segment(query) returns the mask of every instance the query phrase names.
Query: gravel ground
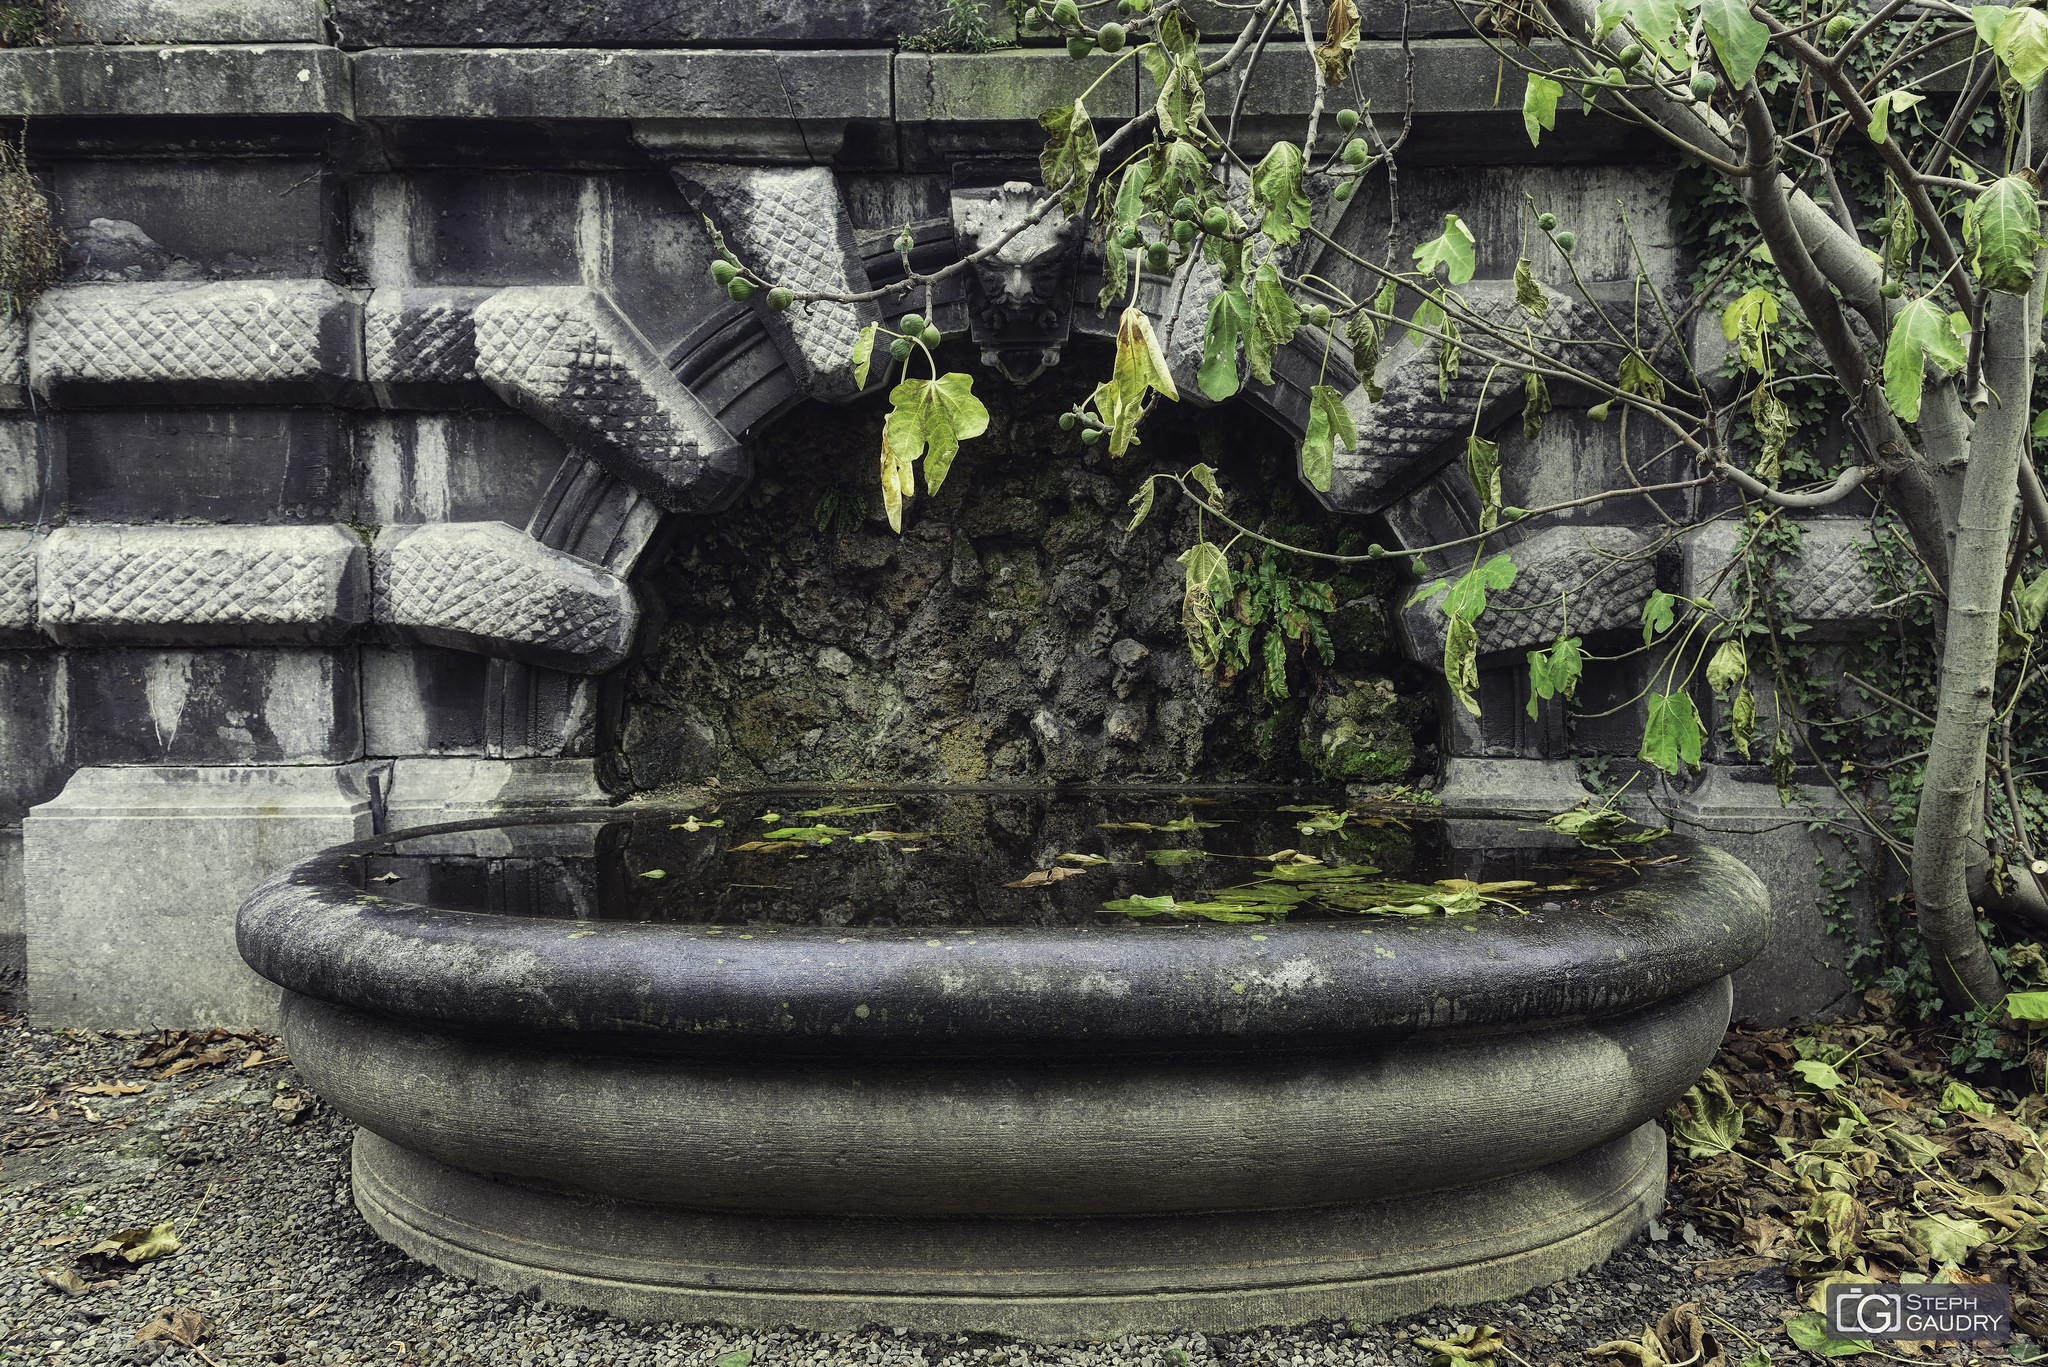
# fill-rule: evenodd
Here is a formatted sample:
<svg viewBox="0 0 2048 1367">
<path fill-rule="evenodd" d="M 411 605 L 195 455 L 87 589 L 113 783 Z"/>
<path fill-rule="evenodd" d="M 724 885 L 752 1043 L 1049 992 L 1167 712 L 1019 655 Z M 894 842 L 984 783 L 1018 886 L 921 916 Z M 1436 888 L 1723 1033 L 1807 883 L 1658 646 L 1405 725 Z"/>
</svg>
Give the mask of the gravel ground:
<svg viewBox="0 0 2048 1367">
<path fill-rule="evenodd" d="M 1484 1323 L 1506 1330 L 1510 1364 L 1580 1363 L 1595 1344 L 1639 1337 L 1646 1325 L 1680 1302 L 1695 1301 L 1786 1363 L 1803 1360 L 1780 1326 L 1796 1310 L 1792 1290 L 1775 1267 L 1730 1280 L 1701 1277 L 1695 1267 L 1730 1251 L 1681 1229 L 1633 1244 L 1600 1269 L 1513 1300 L 1382 1325 L 1327 1323 L 1219 1336 L 1167 1336 L 1056 1346 L 1018 1344 L 989 1336 L 952 1339 L 872 1327 L 857 1334 L 746 1332 L 715 1326 L 641 1325 L 545 1304 L 443 1276 L 375 1239 L 351 1204 L 346 1174 L 350 1125 L 302 1087 L 274 1041 L 229 1037 L 199 1040 L 166 1062 L 138 1069 L 133 1060 L 162 1046 L 149 1037 L 31 1030 L 19 1015 L 0 1015 L 0 1230 L 6 1246 L 0 1278 L 0 1362 L 61 1364 L 247 1362 L 438 1367 L 442 1364 L 707 1367 L 722 1355 L 751 1347 L 755 1367 L 807 1364 L 996 1364 L 1013 1367 L 1202 1363 L 1422 1367 L 1431 1357 L 1412 1342 Z M 182 1245 L 175 1253 L 133 1266 L 85 1251 L 112 1234 L 169 1221 Z M 155 1319 L 182 1310 L 197 1312 L 213 1325 L 197 1351 L 136 1335 Z M 1955 1348 L 1946 1361 L 2003 1360 L 2005 1351 Z M 1720 1328 L 1731 1367 L 1755 1348 Z M 69 1271 L 86 1290 L 75 1296 L 48 1283 Z"/>
</svg>

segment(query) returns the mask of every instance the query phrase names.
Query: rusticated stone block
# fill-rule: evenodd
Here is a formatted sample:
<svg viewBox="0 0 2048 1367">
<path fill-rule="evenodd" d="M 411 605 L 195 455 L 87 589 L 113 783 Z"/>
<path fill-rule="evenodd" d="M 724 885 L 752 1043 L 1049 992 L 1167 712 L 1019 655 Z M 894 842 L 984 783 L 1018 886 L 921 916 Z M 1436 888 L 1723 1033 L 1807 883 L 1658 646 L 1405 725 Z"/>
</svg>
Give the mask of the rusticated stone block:
<svg viewBox="0 0 2048 1367">
<path fill-rule="evenodd" d="M 1812 639 L 1837 639 L 1877 623 L 1878 605 L 1897 596 L 1869 568 L 1878 551 L 1861 519 L 1817 519 L 1799 522 L 1804 554 L 1779 566 L 1771 585 L 1785 594 L 1781 608 L 1788 619 L 1809 625 L 1816 633 Z M 1724 519 L 1686 533 L 1682 538 L 1681 592 L 1690 597 L 1707 597 L 1724 613 L 1734 611 L 1751 591 L 1737 554 L 1745 528 Z"/>
<path fill-rule="evenodd" d="M 1648 536 L 1628 527 L 1553 525 L 1507 548 L 1518 574 L 1511 588 L 1489 592 L 1488 608 L 1478 621 L 1480 655 L 1548 646 L 1568 625 L 1573 635 L 1585 635 L 1626 625 L 1639 619 L 1642 603 L 1656 587 L 1654 556 L 1648 552 Z M 1445 618 L 1440 597 L 1406 609 L 1407 628 L 1421 658 L 1435 658 L 1443 649 Z"/>
<path fill-rule="evenodd" d="M 365 377 L 383 407 L 436 407 L 460 398 L 464 389 L 480 388 L 474 312 L 494 291 L 487 288 L 417 288 L 387 287 L 374 290 L 365 308 L 363 326 Z"/>
<path fill-rule="evenodd" d="M 325 279 L 83 286 L 53 291 L 36 304 L 29 337 L 30 379 L 39 394 L 58 404 L 266 402 L 335 402 L 356 384 L 357 307 L 349 296 Z"/>
<path fill-rule="evenodd" d="M 495 392 L 595 458 L 622 481 L 671 511 L 713 512 L 729 504 L 751 476 L 750 454 L 666 368 L 641 336 L 601 293 L 582 287 L 520 287 L 500 291 L 475 311 L 478 374 Z"/>
<path fill-rule="evenodd" d="M 45 538 L 37 558 L 37 613 L 40 629 L 61 644 L 104 642 L 170 645 L 316 643 L 332 641 L 367 618 L 364 545 L 354 533 L 342 527 L 84 527 L 61 528 Z"/>
<path fill-rule="evenodd" d="M 0 531 L 0 646 L 32 646 L 46 643 L 38 638 L 35 631 L 36 540 L 40 539 L 25 531 Z"/>
<path fill-rule="evenodd" d="M 244 43 L 321 42 L 324 38 L 319 0 L 166 0 L 65 0 L 62 9 L 53 18 L 61 21 L 52 25 L 58 41 L 87 41 L 101 43 Z"/>
<path fill-rule="evenodd" d="M 1394 502 L 1463 451 L 1463 436 L 1473 429 L 1476 409 L 1479 432 L 1488 431 L 1523 405 L 1522 371 L 1503 365 L 1496 373 L 1490 363 L 1468 354 L 1445 393 L 1438 376 L 1439 342 L 1395 325 L 1377 373 L 1384 397 L 1374 402 L 1361 383 L 1344 400 L 1359 429 L 1357 449 L 1335 454 L 1332 488 L 1324 501 L 1338 511 L 1377 511 Z M 1472 312 L 1518 332 L 1527 326 L 1539 351 L 1554 357 L 1564 349 L 1563 343 L 1599 325 L 1591 307 L 1543 286 L 1550 308 L 1541 323 L 1518 310 L 1510 281 L 1473 281 L 1457 291 Z"/>
<path fill-rule="evenodd" d="M 639 609 L 625 581 L 593 564 L 548 548 L 501 521 L 385 527 L 375 539 L 376 620 L 411 639 L 578 673 L 597 674 L 626 658 L 632 641 Z"/>
<path fill-rule="evenodd" d="M 27 323 L 24 318 L 9 310 L 0 313 L 0 410 L 25 407 L 28 401 L 26 386 Z"/>
<path fill-rule="evenodd" d="M 739 256 L 766 278 L 800 292 L 858 293 L 869 287 L 853 229 L 831 169 L 822 167 L 790 168 L 737 167 L 683 162 L 670 171 L 693 207 L 711 217 Z M 810 396 L 831 400 L 856 394 L 851 353 L 862 327 L 879 319 L 876 304 L 807 303 L 777 313 L 757 299 L 766 327 Z"/>
</svg>

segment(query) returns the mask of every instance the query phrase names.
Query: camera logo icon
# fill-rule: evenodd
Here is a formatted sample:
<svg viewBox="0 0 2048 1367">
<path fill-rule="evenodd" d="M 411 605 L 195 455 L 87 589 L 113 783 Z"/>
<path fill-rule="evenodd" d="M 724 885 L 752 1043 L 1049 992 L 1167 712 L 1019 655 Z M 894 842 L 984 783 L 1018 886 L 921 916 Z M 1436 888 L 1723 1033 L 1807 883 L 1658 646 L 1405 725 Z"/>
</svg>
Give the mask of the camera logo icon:
<svg viewBox="0 0 2048 1367">
<path fill-rule="evenodd" d="M 1853 1285 L 1840 1287 L 1829 1303 L 1828 1327 L 1833 1335 L 1845 1338 L 1863 1338 L 1896 1334 L 1904 1327 L 1903 1293 L 1895 1288 Z"/>
</svg>

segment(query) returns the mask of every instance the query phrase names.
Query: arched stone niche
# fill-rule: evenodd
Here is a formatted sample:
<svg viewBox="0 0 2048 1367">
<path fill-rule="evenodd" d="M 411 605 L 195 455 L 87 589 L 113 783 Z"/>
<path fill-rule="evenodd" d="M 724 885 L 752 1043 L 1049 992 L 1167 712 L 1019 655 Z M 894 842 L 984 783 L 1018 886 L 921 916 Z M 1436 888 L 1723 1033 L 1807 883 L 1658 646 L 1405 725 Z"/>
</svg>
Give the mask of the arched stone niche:
<svg viewBox="0 0 2048 1367">
<path fill-rule="evenodd" d="M 18 836 L 0 831 L 0 900 L 28 889 L 32 1008 L 47 1020 L 100 1025 L 261 1022 L 270 1008 L 236 966 L 223 919 L 254 875 L 305 849 L 392 826 L 530 804 L 593 802 L 603 679 L 643 643 L 633 580 L 678 518 L 717 510 L 745 484 L 749 444 L 802 401 L 855 398 L 846 343 L 869 313 L 836 306 L 778 315 L 715 290 L 700 213 L 779 278 L 821 289 L 862 290 L 894 278 L 890 239 L 907 222 L 921 270 L 958 258 L 971 214 L 955 206 L 953 163 L 1028 150 L 1030 108 L 961 116 L 971 62 L 890 53 L 641 53 L 622 63 L 597 50 L 367 52 L 228 45 L 4 54 L 23 73 L 14 113 L 54 119 L 71 149 L 50 171 L 75 244 L 67 281 L 0 337 L 21 381 L 1 387 L 0 646 L 10 818 L 33 806 Z M 1325 502 L 1394 547 L 1463 536 L 1474 513 L 1457 461 L 1472 415 L 1504 444 L 1511 502 L 1533 506 L 1617 483 L 1621 442 L 1567 393 L 1535 441 L 1520 438 L 1516 377 L 1467 366 L 1441 396 L 1433 356 L 1398 345 L 1380 368 L 1386 399 L 1367 404 L 1344 345 L 1306 330 L 1244 403 L 1296 434 L 1317 377 L 1348 393 L 1363 436 Z M 1567 731 L 1557 708 L 1523 711 L 1520 654 L 1557 631 L 1547 595 L 1576 590 L 1572 630 L 1625 634 L 1646 585 L 1704 586 L 1729 550 L 1711 531 L 1616 567 L 1614 553 L 1658 543 L 1660 516 L 1632 500 L 1506 535 L 1529 595 L 1488 629 L 1479 720 L 1443 703 L 1446 801 L 1556 808 L 1581 795 L 1575 752 L 1630 767 L 1638 726 L 1628 708 Z M 1667 171 L 1634 163 L 1506 168 L 1445 131 L 1489 117 L 1494 62 L 1446 37 L 1420 49 L 1432 151 L 1403 176 L 1396 253 L 1459 211 L 1485 244 L 1473 300 L 1502 308 L 1523 194 L 1580 226 L 1579 266 L 1611 318 L 1637 327 L 1613 204 L 1624 201 L 1659 286 L 1676 298 L 1684 267 L 1663 228 Z M 240 139 L 196 191 L 163 161 L 129 159 L 118 137 L 66 121 L 82 111 L 169 117 L 219 142 L 217 120 L 263 113 L 272 143 Z M 1802 603 L 1825 630 L 1847 630 L 1873 603 L 1845 518 L 1812 523 Z M 1782 818 L 1756 768 L 1718 750 L 1703 777 L 1662 793 L 1681 815 Z M 1171 348 L 1187 406 L 1210 284 L 1198 275 L 1138 293 Z M 1370 193 L 1318 208 L 1318 225 L 1357 254 L 1384 257 L 1388 205 Z M 381 120 L 389 166 L 291 131 L 316 118 Z M 1824 967 L 1737 1006 L 1766 1016 L 1818 1010 L 1841 988 Z M 1092 309 L 1098 270 L 1084 254 L 1074 264 L 1068 338 L 1108 338 L 1114 320 Z M 444 67 L 500 101 L 451 132 L 435 122 Z M 983 345 L 967 279 L 956 276 L 930 301 L 943 331 Z M 747 114 L 737 91 L 779 82 L 794 93 L 786 118 L 685 117 L 684 106 Z M 1600 712 L 1640 689 L 1639 663 L 1587 678 L 1584 712 Z M 1071 77 L 1063 54 L 1025 53 L 1024 104 Z M 1429 669 L 1440 648 L 1433 606 L 1402 615 L 1410 656 Z M 1640 429 L 1627 435 L 1635 475 L 1651 483 L 1675 468 Z M 1604 323 L 1558 296 L 1550 318 L 1559 336 L 1586 336 Z M 1295 261 L 1359 293 L 1363 276 L 1339 253 Z M 135 849 L 207 849 L 130 877 Z M 426 139 L 445 133 L 453 166 L 411 167 Z M 505 159 L 524 128 L 555 171 Z M 825 71 L 861 72 L 838 105 Z M 1829 957 L 1818 930 L 1787 962 Z M 1537 261 L 1539 277 L 1565 284 L 1560 262 Z M 722 139 L 748 159 L 706 160 Z M 893 151 L 870 145 L 893 116 Z"/>
</svg>

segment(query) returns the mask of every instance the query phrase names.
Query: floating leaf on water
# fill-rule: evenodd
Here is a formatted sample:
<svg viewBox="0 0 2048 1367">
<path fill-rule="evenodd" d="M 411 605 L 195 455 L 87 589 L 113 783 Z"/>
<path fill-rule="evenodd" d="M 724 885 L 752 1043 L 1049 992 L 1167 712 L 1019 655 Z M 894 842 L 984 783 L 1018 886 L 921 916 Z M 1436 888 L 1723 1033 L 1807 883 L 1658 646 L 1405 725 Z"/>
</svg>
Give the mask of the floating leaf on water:
<svg viewBox="0 0 2048 1367">
<path fill-rule="evenodd" d="M 371 878 L 369 881 L 384 883 L 389 883 L 398 881 L 402 881 L 401 875 L 394 873 L 387 873 Z"/>
<path fill-rule="evenodd" d="M 1222 824 L 1217 822 L 1206 822 L 1198 820 L 1192 814 L 1167 823 L 1157 829 L 1164 831 L 1190 831 L 1200 829 L 1216 828 Z"/>
<path fill-rule="evenodd" d="M 1209 858 L 1208 852 L 1199 850 L 1174 848 L 1149 850 L 1145 852 L 1146 859 L 1156 865 L 1171 866 L 1195 863 Z"/>
<path fill-rule="evenodd" d="M 639 876 L 643 878 L 655 880 L 664 879 L 667 875 L 665 870 L 661 869 L 654 869 L 643 872 Z"/>
<path fill-rule="evenodd" d="M 1158 896 L 1134 896 L 1102 903 L 1102 911 L 1142 917 L 1170 914 L 1176 911 L 1178 904 L 1171 895 Z"/>
<path fill-rule="evenodd" d="M 772 824 L 785 820 L 781 814 L 772 812 L 768 812 L 763 814 L 756 819 L 762 822 Z"/>
<path fill-rule="evenodd" d="M 684 822 L 670 825 L 668 829 L 694 832 L 709 828 L 718 828 L 724 825 L 723 819 L 701 821 L 694 815 L 690 815 Z"/>
<path fill-rule="evenodd" d="M 765 840 L 786 840 L 819 845 L 832 843 L 833 838 L 853 834 L 849 829 L 826 825 L 784 827 L 766 832 Z"/>
<path fill-rule="evenodd" d="M 1019 879 L 1003 884 L 1007 888 L 1022 888 L 1026 889 L 1046 887 L 1068 878 L 1080 876 L 1082 871 L 1078 869 L 1055 867 L 1032 872 Z"/>
<path fill-rule="evenodd" d="M 1095 866 L 1108 864 L 1115 862 L 1101 855 L 1068 852 L 1057 856 L 1058 860 L 1068 862 L 1082 866 Z"/>
<path fill-rule="evenodd" d="M 853 843 L 878 843 L 926 839 L 931 838 L 932 832 L 900 832 L 884 830 L 875 830 L 851 837 Z"/>
<path fill-rule="evenodd" d="M 730 852 L 783 853 L 803 848 L 803 842 L 790 840 L 753 840 L 730 847 Z"/>
<path fill-rule="evenodd" d="M 813 819 L 827 817 L 867 814 L 892 809 L 899 804 L 893 803 L 875 803 L 858 805 L 834 804 L 815 809 L 800 811 L 795 815 Z"/>
</svg>

